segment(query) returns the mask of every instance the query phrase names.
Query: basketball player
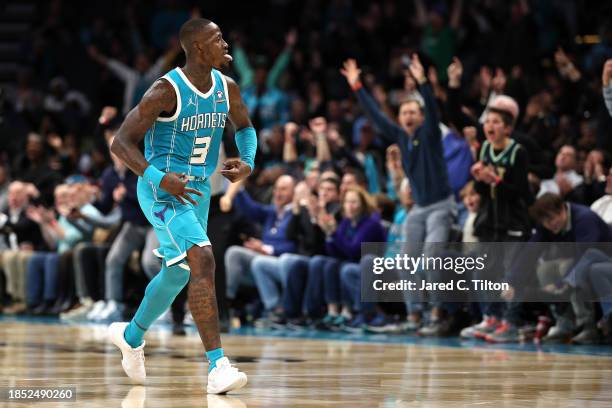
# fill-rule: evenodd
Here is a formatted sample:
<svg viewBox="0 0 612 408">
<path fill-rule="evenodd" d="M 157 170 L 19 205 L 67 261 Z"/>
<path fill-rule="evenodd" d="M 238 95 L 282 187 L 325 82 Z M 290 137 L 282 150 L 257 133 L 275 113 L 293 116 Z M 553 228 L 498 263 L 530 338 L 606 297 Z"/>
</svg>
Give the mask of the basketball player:
<svg viewBox="0 0 612 408">
<path fill-rule="evenodd" d="M 237 130 L 235 138 L 241 159 L 226 160 L 220 173 L 232 182 L 246 178 L 253 170 L 257 139 L 237 84 L 216 69 L 232 61 L 226 43 L 218 26 L 211 21 L 198 18 L 186 22 L 180 29 L 180 42 L 186 56 L 186 66 L 173 69 L 154 83 L 134 109 L 129 112 L 118 132 L 110 150 L 139 176 L 137 193 L 140 205 L 145 215 L 154 228 L 161 247 L 154 252 L 164 260 L 161 271 L 147 286 L 144 298 L 131 322 L 110 324 L 109 338 L 123 353 L 122 365 L 127 375 L 137 382 L 143 383 L 146 376 L 144 364 L 144 333 L 156 319 L 164 313 L 184 286 L 189 283 L 188 292 L 189 306 L 204 346 L 209 363 L 207 392 L 213 394 L 223 393 L 243 387 L 247 381 L 247 376 L 231 365 L 221 346 L 214 276 L 215 265 L 207 230 L 207 222 L 210 200 L 209 178 L 216 168 L 223 131 L 228 117 Z M 144 138 L 144 156 L 137 147 Z"/>
</svg>

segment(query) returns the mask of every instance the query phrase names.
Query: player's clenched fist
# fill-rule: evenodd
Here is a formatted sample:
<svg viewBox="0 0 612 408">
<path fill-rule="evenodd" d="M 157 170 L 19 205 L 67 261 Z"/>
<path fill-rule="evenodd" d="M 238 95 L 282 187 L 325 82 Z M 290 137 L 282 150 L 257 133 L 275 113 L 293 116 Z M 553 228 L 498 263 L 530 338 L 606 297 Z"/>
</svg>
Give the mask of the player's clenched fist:
<svg viewBox="0 0 612 408">
<path fill-rule="evenodd" d="M 171 194 L 182 204 L 186 204 L 185 199 L 195 205 L 199 205 L 197 203 L 189 194 L 194 194 L 199 196 L 203 196 L 201 192 L 192 188 L 186 187 L 188 181 L 185 174 L 179 174 L 172 172 L 167 172 L 161 180 L 160 186 L 163 190 Z"/>
</svg>

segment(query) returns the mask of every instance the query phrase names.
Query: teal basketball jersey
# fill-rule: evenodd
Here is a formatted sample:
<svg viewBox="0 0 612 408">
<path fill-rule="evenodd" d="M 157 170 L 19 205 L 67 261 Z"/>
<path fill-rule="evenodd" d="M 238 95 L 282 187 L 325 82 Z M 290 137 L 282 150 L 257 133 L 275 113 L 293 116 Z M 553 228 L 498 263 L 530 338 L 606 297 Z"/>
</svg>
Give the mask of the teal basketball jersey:
<svg viewBox="0 0 612 408">
<path fill-rule="evenodd" d="M 172 85 L 176 94 L 177 104 L 175 112 L 172 117 L 158 117 L 145 136 L 145 157 L 148 162 L 160 170 L 166 172 L 184 173 L 188 176 L 200 178 L 208 178 L 216 170 L 219 154 L 219 150 L 225 125 L 229 111 L 229 98 L 226 79 L 219 71 L 213 69 L 211 73 L 212 77 L 212 87 L 205 93 L 201 92 L 189 80 L 178 66 L 162 77 Z"/>
</svg>

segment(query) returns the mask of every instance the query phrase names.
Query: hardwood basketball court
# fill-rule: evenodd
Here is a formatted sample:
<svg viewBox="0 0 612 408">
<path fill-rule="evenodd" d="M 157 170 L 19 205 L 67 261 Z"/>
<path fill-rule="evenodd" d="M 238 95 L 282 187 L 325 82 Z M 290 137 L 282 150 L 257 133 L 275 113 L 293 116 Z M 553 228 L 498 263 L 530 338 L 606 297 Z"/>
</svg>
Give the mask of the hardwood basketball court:
<svg viewBox="0 0 612 408">
<path fill-rule="evenodd" d="M 56 402 L 20 403 L 1 401 L 0 406 L 151 407 L 311 407 L 317 406 L 376 407 L 588 407 L 612 407 L 612 354 L 609 347 L 587 348 L 576 347 L 562 350 L 583 354 L 492 349 L 474 344 L 470 347 L 448 347 L 443 341 L 415 344 L 370 343 L 351 341 L 240 335 L 225 335 L 223 341 L 226 352 L 249 375 L 249 383 L 243 390 L 227 396 L 207 396 L 205 392 L 206 371 L 201 344 L 194 330 L 185 338 L 173 337 L 168 330 L 156 328 L 147 334 L 146 361 L 148 379 L 146 386 L 133 386 L 122 371 L 119 352 L 105 339 L 106 325 L 64 325 L 0 319 L 1 387 L 30 386 L 77 386 L 77 402 Z"/>
</svg>

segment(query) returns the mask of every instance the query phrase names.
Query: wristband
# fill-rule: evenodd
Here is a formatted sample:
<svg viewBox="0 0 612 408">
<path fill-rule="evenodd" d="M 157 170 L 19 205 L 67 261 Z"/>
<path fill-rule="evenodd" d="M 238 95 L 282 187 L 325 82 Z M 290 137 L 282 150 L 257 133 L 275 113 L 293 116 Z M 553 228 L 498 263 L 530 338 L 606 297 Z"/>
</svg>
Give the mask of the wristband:
<svg viewBox="0 0 612 408">
<path fill-rule="evenodd" d="M 146 169 L 142 176 L 144 180 L 148 182 L 153 184 L 156 188 L 159 188 L 162 180 L 166 173 L 163 172 L 158 169 L 152 165 L 149 165 Z"/>
<path fill-rule="evenodd" d="M 257 145 L 257 136 L 254 127 L 247 127 L 239 130 L 235 133 L 235 140 L 240 156 L 241 161 L 249 165 L 251 173 L 254 169 L 254 160 L 256 155 Z"/>
<path fill-rule="evenodd" d="M 356 92 L 357 91 L 363 87 L 363 85 L 361 81 L 357 81 L 355 84 L 351 85 L 351 87 L 352 91 Z"/>
</svg>

